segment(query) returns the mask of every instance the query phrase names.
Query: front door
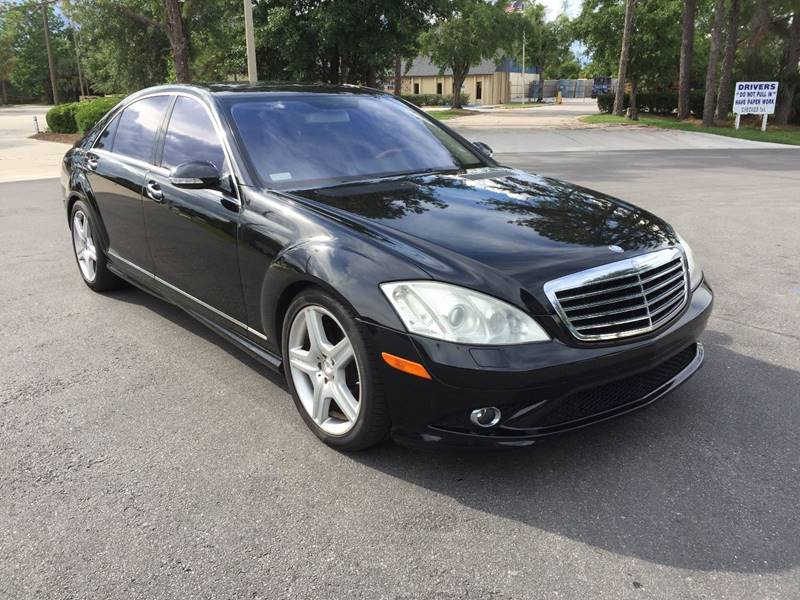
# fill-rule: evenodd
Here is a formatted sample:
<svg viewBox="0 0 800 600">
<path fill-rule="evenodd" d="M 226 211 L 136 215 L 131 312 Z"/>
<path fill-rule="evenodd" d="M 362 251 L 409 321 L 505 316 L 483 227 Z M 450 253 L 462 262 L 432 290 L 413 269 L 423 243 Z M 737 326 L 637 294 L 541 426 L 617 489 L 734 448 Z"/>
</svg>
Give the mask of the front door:
<svg viewBox="0 0 800 600">
<path fill-rule="evenodd" d="M 159 167 L 148 172 L 145 183 L 144 210 L 148 240 L 155 267 L 155 275 L 185 304 L 222 323 L 243 325 L 247 322 L 242 295 L 237 246 L 239 200 L 222 145 L 208 110 L 199 100 L 185 96 L 177 96 L 165 133 Z M 183 189 L 171 184 L 169 174 L 176 166 L 189 161 L 210 161 L 223 173 L 223 184 L 213 189 Z"/>
</svg>

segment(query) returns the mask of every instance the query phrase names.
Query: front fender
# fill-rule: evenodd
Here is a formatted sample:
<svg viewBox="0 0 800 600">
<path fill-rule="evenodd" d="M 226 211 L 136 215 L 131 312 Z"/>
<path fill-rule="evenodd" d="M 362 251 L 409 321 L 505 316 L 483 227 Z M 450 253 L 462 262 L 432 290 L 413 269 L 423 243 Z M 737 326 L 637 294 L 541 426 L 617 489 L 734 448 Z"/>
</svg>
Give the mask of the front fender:
<svg viewBox="0 0 800 600">
<path fill-rule="evenodd" d="M 338 246 L 336 238 L 317 243 L 307 243 L 290 248 L 275 260 L 267 271 L 262 288 L 262 324 L 269 339 L 275 340 L 279 349 L 283 319 L 286 310 L 296 294 L 304 288 L 313 285 L 320 287 L 350 307 L 360 319 L 393 329 L 404 331 L 404 326 L 379 288 L 380 282 L 403 279 L 429 279 L 428 275 L 421 269 L 389 254 L 382 253 L 369 244 L 358 244 L 359 248 Z"/>
</svg>

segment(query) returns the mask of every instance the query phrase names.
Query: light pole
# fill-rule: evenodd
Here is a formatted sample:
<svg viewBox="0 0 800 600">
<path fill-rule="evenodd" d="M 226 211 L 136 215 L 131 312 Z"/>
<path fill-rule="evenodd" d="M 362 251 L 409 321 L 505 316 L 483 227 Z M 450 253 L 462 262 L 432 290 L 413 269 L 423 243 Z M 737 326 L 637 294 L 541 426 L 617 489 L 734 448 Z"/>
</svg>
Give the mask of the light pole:
<svg viewBox="0 0 800 600">
<path fill-rule="evenodd" d="M 245 29 L 248 77 L 251 84 L 257 83 L 258 79 L 257 71 L 254 36 L 253 19 L 253 8 L 251 0 L 244 0 Z"/>
</svg>

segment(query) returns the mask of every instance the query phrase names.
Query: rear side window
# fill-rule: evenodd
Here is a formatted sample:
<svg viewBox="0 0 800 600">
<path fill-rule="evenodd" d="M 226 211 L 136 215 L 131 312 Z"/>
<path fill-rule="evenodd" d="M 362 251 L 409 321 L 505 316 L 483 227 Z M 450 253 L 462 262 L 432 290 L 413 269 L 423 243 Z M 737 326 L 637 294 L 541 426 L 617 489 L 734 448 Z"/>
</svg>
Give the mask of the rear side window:
<svg viewBox="0 0 800 600">
<path fill-rule="evenodd" d="M 113 120 L 103 131 L 98 137 L 94 144 L 94 148 L 109 150 L 110 151 L 113 145 L 115 133 L 120 120 L 120 116 L 116 115 Z"/>
<path fill-rule="evenodd" d="M 191 161 L 207 161 L 212 163 L 222 172 L 224 171 L 225 155 L 211 118 L 203 105 L 196 100 L 187 97 L 179 96 L 172 112 L 165 139 L 161 166 L 171 169 L 183 163 Z"/>
<path fill-rule="evenodd" d="M 137 101 L 125 108 L 119 119 L 113 141 L 113 152 L 146 162 L 151 162 L 154 144 L 164 111 L 170 100 L 170 96 L 157 96 Z"/>
</svg>

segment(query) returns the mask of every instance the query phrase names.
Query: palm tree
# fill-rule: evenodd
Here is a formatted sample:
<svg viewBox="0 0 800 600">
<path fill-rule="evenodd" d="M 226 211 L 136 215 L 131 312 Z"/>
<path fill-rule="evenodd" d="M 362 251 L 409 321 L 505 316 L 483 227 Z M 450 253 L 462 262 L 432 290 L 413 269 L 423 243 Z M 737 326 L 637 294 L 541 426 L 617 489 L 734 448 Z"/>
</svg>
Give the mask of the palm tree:
<svg viewBox="0 0 800 600">
<path fill-rule="evenodd" d="M 627 69 L 629 57 L 634 11 L 636 0 L 626 0 L 622 44 L 620 56 L 618 76 L 618 81 L 613 110 L 614 114 L 618 116 L 622 116 L 624 112 L 624 96 L 625 90 Z"/>
<path fill-rule="evenodd" d="M 683 15 L 682 43 L 681 47 L 679 85 L 678 112 L 678 119 L 682 120 L 688 118 L 690 111 L 690 90 L 692 71 L 696 6 L 696 0 L 685 0 L 684 4 Z"/>
<path fill-rule="evenodd" d="M 727 118 L 731 101 L 731 95 L 732 89 L 731 84 L 733 68 L 737 50 L 740 7 L 740 0 L 730 0 L 729 16 L 726 34 L 726 40 L 724 57 L 721 78 L 720 78 L 716 112 L 716 120 L 723 120 Z"/>
<path fill-rule="evenodd" d="M 714 123 L 714 114 L 716 105 L 718 68 L 721 42 L 721 32 L 724 13 L 724 0 L 716 0 L 714 11 L 715 15 L 712 29 L 705 89 L 703 120 L 703 127 L 711 127 Z"/>
</svg>

